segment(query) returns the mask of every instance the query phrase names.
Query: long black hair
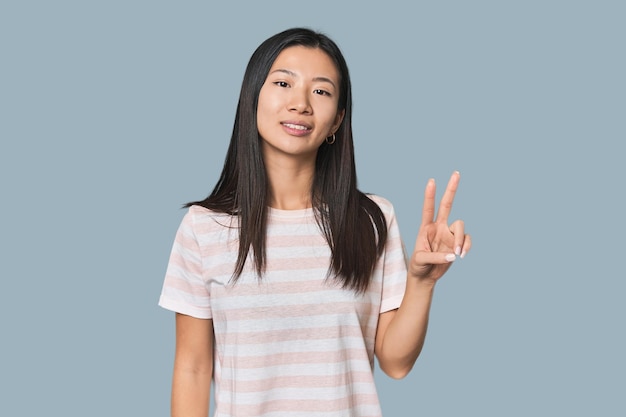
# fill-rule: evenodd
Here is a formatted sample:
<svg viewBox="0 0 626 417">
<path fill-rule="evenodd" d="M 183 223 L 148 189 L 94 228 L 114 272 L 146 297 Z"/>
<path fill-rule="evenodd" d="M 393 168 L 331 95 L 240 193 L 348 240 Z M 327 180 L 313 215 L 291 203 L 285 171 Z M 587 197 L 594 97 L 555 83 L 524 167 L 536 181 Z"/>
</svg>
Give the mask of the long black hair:
<svg viewBox="0 0 626 417">
<path fill-rule="evenodd" d="M 331 250 L 331 263 L 329 272 L 335 275 L 343 287 L 361 292 L 366 290 L 377 261 L 383 251 L 387 236 L 387 226 L 381 209 L 368 196 L 357 189 L 351 118 L 352 106 L 350 78 L 346 62 L 337 44 L 325 35 L 305 28 L 292 28 L 270 37 L 255 50 L 247 66 L 243 80 L 232 134 L 223 169 L 218 181 L 210 195 L 205 200 L 187 203 L 186 207 L 197 205 L 238 217 L 239 239 L 239 252 L 233 275 L 235 280 L 241 275 L 251 247 L 257 274 L 262 277 L 266 263 L 266 238 L 268 203 L 268 181 L 261 149 L 261 141 L 257 126 L 257 107 L 259 94 L 271 67 L 280 52 L 289 47 L 298 46 L 321 49 L 330 57 L 338 69 L 340 80 L 338 111 L 344 110 L 345 114 L 339 129 L 335 132 L 336 140 L 333 144 L 323 143 L 318 150 L 311 197 L 317 221 Z"/>
</svg>

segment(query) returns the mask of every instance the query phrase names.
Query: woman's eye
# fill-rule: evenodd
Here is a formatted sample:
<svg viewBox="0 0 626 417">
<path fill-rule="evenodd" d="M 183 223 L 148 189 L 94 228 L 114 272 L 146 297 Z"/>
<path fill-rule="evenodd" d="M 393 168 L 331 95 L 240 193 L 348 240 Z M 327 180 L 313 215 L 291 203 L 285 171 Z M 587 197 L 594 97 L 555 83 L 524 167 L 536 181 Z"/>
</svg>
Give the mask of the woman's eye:
<svg viewBox="0 0 626 417">
<path fill-rule="evenodd" d="M 280 87 L 284 87 L 285 88 L 289 86 L 290 85 L 286 82 L 282 81 L 278 81 L 274 82 L 274 84 Z"/>
<path fill-rule="evenodd" d="M 329 96 L 331 95 L 328 91 L 320 89 L 317 89 L 313 91 L 315 92 L 313 93 L 327 96 Z"/>
</svg>

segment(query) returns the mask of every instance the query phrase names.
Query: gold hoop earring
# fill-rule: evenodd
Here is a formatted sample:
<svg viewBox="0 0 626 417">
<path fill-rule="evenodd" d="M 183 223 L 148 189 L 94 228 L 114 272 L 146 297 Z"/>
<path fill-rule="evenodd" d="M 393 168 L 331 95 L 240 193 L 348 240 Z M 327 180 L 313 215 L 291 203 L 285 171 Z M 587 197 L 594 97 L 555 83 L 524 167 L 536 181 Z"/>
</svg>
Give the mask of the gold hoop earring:
<svg viewBox="0 0 626 417">
<path fill-rule="evenodd" d="M 330 145 L 334 144 L 336 140 L 336 137 L 334 133 L 333 134 L 333 135 L 326 138 L 326 143 Z"/>
</svg>

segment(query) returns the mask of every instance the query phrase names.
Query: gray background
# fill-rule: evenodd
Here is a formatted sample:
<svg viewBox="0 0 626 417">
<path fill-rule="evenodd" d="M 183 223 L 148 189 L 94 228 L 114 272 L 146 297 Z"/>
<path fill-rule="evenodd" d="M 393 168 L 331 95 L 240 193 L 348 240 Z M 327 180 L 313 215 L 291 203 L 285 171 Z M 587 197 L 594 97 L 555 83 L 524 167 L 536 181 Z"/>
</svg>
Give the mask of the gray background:
<svg viewBox="0 0 626 417">
<path fill-rule="evenodd" d="M 461 170 L 462 180 L 452 216 L 464 219 L 476 245 L 467 258 L 457 263 L 437 287 L 427 344 L 411 376 L 397 382 L 376 371 L 385 416 L 616 416 L 625 414 L 624 269 L 624 153 L 626 96 L 625 7 L 621 1 L 545 1 L 338 2 L 177 2 L 128 0 L 124 1 L 3 1 L 0 6 L 0 63 L 1 299 L 0 414 L 15 416 L 167 416 L 174 342 L 173 315 L 156 306 L 173 237 L 183 213 L 181 203 L 204 197 L 214 185 L 225 154 L 244 68 L 255 47 L 270 35 L 294 25 L 322 30 L 337 41 L 349 62 L 354 85 L 354 119 L 360 188 L 385 196 L 395 204 L 406 245 L 411 250 L 420 215 L 423 187 L 430 176 L 443 186 L 452 170 Z"/>
</svg>

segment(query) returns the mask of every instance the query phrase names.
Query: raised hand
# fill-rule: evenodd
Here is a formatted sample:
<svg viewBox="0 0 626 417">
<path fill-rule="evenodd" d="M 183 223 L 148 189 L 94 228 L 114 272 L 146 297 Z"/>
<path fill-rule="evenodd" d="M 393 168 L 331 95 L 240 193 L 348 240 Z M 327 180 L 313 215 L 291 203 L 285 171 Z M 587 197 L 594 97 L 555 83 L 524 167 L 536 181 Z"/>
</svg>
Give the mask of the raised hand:
<svg viewBox="0 0 626 417">
<path fill-rule="evenodd" d="M 434 283 L 446 272 L 457 257 L 463 258 L 471 248 L 471 237 L 465 233 L 464 222 L 458 219 L 449 225 L 448 220 L 460 178 L 459 172 L 454 172 L 449 181 L 440 203 L 439 209 L 435 218 L 435 204 L 436 186 L 433 178 L 428 181 L 425 191 L 421 225 L 417 237 L 414 251 L 409 262 L 409 276 L 424 282 L 430 282 Z"/>
</svg>

